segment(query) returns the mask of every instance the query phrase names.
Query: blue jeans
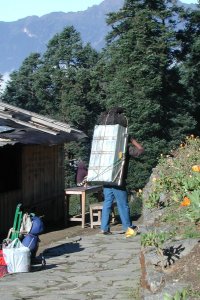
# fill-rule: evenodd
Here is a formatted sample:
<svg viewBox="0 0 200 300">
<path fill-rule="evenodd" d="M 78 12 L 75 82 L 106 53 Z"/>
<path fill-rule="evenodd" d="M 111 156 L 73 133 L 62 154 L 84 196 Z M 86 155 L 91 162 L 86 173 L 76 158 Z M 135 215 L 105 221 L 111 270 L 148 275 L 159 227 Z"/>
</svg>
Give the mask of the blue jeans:
<svg viewBox="0 0 200 300">
<path fill-rule="evenodd" d="M 112 204 L 115 199 L 117 203 L 118 210 L 122 224 L 124 230 L 127 230 L 127 228 L 132 226 L 131 220 L 130 217 L 130 209 L 128 203 L 128 195 L 126 190 L 113 187 L 104 187 L 103 191 L 104 195 L 104 201 L 102 213 L 101 228 L 104 231 L 109 231 L 110 229 L 110 214 L 112 210 Z"/>
</svg>

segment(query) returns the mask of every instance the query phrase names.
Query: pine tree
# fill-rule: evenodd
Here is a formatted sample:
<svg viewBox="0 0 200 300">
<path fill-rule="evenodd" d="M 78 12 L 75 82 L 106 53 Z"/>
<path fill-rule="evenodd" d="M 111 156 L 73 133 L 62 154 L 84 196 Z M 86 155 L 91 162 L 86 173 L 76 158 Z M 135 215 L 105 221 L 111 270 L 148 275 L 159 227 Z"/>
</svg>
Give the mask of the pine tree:
<svg viewBox="0 0 200 300">
<path fill-rule="evenodd" d="M 188 11 L 186 15 L 186 28 L 178 34 L 178 38 L 180 39 L 181 43 L 181 50 L 179 55 L 181 60 L 179 67 L 181 75 L 181 80 L 185 88 L 185 97 L 188 104 L 188 109 L 192 114 L 195 119 L 197 124 L 196 129 L 193 133 L 200 135 L 200 10 L 198 9 L 194 11 Z"/>
<path fill-rule="evenodd" d="M 129 133 L 144 144 L 146 151 L 142 158 L 132 164 L 130 169 L 129 184 L 132 187 L 138 187 L 142 186 L 149 175 L 153 166 L 154 166 L 160 153 L 169 151 L 172 143 L 176 144 L 195 126 L 195 122 L 192 116 L 187 112 L 183 86 L 181 85 L 177 67 L 175 60 L 174 51 L 179 45 L 175 33 L 175 25 L 174 16 L 177 15 L 178 10 L 176 6 L 172 5 L 171 1 L 146 1 L 126 0 L 123 8 L 119 12 L 110 14 L 108 18 L 108 24 L 112 26 L 112 30 L 107 37 L 107 47 L 103 58 L 105 66 L 105 71 L 103 81 L 106 98 L 102 99 L 103 104 L 107 107 L 118 106 L 123 106 L 126 110 L 126 114 L 129 121 Z"/>
<path fill-rule="evenodd" d="M 37 98 L 35 86 L 35 82 L 37 79 L 37 72 L 41 65 L 40 54 L 36 53 L 32 53 L 31 55 L 24 60 L 21 66 L 18 71 L 15 71 L 10 74 L 10 79 L 6 86 L 6 88 L 3 94 L 2 99 L 3 101 L 16 106 L 32 111 L 39 112 L 43 109 L 39 98 Z"/>
<path fill-rule="evenodd" d="M 53 114 L 60 119 L 68 123 L 71 123 L 78 128 L 87 132 L 93 123 L 94 116 L 96 107 L 98 111 L 98 103 L 93 102 L 92 91 L 92 79 L 91 70 L 98 60 L 98 53 L 88 44 L 84 47 L 79 34 L 73 27 L 66 27 L 61 33 L 54 36 L 48 44 L 47 49 L 44 55 L 44 64 L 41 73 L 46 72 L 50 78 L 48 89 L 51 90 L 52 96 L 52 100 L 46 102 L 46 112 L 49 114 Z"/>
</svg>

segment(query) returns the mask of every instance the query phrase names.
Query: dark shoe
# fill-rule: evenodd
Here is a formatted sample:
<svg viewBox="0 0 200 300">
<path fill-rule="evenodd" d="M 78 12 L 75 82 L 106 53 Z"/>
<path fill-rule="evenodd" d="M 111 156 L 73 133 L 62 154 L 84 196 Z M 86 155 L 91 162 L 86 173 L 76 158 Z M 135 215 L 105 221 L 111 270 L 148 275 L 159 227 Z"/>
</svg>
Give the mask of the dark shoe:
<svg viewBox="0 0 200 300">
<path fill-rule="evenodd" d="M 131 228 L 135 230 L 135 232 L 136 230 L 138 234 L 139 232 L 139 226 L 133 225 Z"/>
<path fill-rule="evenodd" d="M 101 234 L 108 235 L 112 234 L 112 232 L 110 231 L 101 231 Z"/>
</svg>

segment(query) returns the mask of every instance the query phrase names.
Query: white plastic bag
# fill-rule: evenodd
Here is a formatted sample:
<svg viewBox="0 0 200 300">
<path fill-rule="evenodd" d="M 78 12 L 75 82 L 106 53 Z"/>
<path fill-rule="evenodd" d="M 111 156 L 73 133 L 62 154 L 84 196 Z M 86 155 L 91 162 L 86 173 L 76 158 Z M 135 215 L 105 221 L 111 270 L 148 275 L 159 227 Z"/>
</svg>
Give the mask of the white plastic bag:
<svg viewBox="0 0 200 300">
<path fill-rule="evenodd" d="M 28 234 L 30 231 L 32 226 L 32 222 L 31 217 L 28 213 L 25 213 L 23 216 L 23 217 L 20 229 L 20 234 Z"/>
<path fill-rule="evenodd" d="M 4 248 L 3 249 L 3 253 L 4 259 L 7 265 L 7 267 L 8 273 L 27 272 L 31 271 L 30 270 L 30 260 L 31 262 L 30 250 L 29 248 L 24 246 L 18 238 L 14 239 L 9 245 Z"/>
</svg>

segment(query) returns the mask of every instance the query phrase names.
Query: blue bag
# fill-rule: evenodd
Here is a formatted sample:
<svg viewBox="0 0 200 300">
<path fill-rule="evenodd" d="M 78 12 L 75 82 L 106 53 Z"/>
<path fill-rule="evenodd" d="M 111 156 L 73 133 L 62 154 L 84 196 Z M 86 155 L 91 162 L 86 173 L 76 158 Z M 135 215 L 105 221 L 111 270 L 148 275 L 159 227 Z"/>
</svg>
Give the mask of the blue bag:
<svg viewBox="0 0 200 300">
<path fill-rule="evenodd" d="M 30 232 L 29 230 L 29 234 L 35 235 L 39 235 L 39 234 L 43 233 L 44 229 L 44 224 L 40 217 L 34 216 L 32 218 L 32 226 Z"/>
<path fill-rule="evenodd" d="M 24 246 L 29 248 L 31 253 L 34 254 L 32 253 L 36 253 L 38 246 L 38 244 L 40 240 L 39 240 L 38 236 L 30 234 L 27 234 L 22 241 L 22 243 Z"/>
</svg>

